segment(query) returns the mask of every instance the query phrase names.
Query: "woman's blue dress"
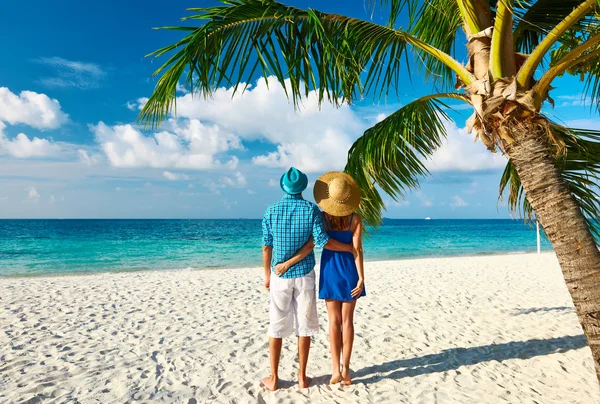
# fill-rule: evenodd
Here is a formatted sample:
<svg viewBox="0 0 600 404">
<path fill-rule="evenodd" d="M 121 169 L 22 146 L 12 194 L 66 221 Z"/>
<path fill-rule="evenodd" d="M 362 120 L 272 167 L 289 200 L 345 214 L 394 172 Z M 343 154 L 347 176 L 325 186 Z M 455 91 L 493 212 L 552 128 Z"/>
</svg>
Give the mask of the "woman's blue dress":
<svg viewBox="0 0 600 404">
<path fill-rule="evenodd" d="M 323 249 L 320 266 L 319 295 L 319 299 L 328 299 L 340 301 L 350 301 L 355 300 L 351 295 L 351 291 L 355 288 L 358 282 L 358 272 L 353 254 L 348 252 L 341 252 Z M 327 232 L 330 237 L 342 243 L 352 244 L 352 216 L 350 222 L 350 226 L 347 230 L 339 231 L 329 229 Z M 360 296 L 365 296 L 366 292 L 363 285 L 363 290 Z M 328 227 L 330 227 L 325 218 Z"/>
</svg>

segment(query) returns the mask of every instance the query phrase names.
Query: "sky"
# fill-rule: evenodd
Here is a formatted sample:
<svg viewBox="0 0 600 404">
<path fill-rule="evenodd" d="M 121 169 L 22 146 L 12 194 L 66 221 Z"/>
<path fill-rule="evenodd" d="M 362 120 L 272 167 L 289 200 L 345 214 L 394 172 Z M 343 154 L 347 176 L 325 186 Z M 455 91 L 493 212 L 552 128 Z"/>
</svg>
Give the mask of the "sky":
<svg viewBox="0 0 600 404">
<path fill-rule="evenodd" d="M 156 82 L 152 74 L 161 62 L 144 56 L 181 38 L 180 32 L 156 31 L 153 27 L 178 24 L 180 18 L 190 14 L 185 8 L 215 5 L 215 1 L 199 0 L 145 1 L 141 7 L 139 3 L 108 0 L 101 2 L 63 0 L 59 2 L 8 0 L 0 16 L 0 36 L 3 40 L 0 68 L 0 218 L 260 218 L 267 206 L 282 197 L 278 179 L 292 165 L 306 172 L 310 182 L 304 198 L 312 200 L 312 183 L 324 172 L 343 169 L 348 148 L 368 128 L 409 101 L 435 90 L 421 77 L 406 80 L 398 95 L 382 101 L 368 97 L 353 105 L 336 108 L 328 104 L 319 106 L 312 93 L 296 111 L 274 79 L 256 78 L 246 92 L 232 97 L 231 89 L 220 87 L 209 101 L 197 98 L 182 88 L 178 91 L 177 112 L 156 130 L 145 130 L 134 122 Z M 510 218 L 506 205 L 498 201 L 498 184 L 506 158 L 491 154 L 463 130 L 470 111 L 459 108 L 449 112 L 447 143 L 426 164 L 432 175 L 421 179 L 421 187 L 396 202 L 386 196 L 387 218 Z M 570 126 L 600 129 L 600 125 L 583 101 L 583 87 L 575 77 L 560 79 L 552 93 L 557 107 L 547 110 L 551 117 Z M 365 1 L 295 0 L 284 3 L 383 22 L 386 15 L 365 9 Z"/>
</svg>

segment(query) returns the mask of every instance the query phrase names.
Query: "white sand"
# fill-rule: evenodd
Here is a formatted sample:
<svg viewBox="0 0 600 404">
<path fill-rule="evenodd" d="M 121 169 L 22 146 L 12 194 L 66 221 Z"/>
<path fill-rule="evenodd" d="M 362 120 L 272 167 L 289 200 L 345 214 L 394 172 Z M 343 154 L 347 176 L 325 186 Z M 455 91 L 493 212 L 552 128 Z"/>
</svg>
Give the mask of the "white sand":
<svg viewBox="0 0 600 404">
<path fill-rule="evenodd" d="M 600 403 L 600 393 L 593 369 L 593 363 L 554 255 L 546 254 L 412 260 L 366 263 L 367 296 L 358 302 L 356 317 L 356 339 L 352 363 L 355 385 L 345 388 L 327 385 L 330 373 L 325 304 L 318 301 L 322 332 L 314 339 L 309 361 L 309 374 L 315 378 L 311 387 L 300 391 L 295 382 L 297 368 L 295 338 L 285 339 L 281 366 L 281 389 L 273 394 L 259 387 L 258 378 L 268 375 L 267 326 L 268 295 L 262 286 L 262 269 L 149 272 L 0 280 L 0 402 L 39 402 L 122 403 L 126 401 L 196 403 L 276 402 L 281 403 L 387 403 Z"/>
</svg>

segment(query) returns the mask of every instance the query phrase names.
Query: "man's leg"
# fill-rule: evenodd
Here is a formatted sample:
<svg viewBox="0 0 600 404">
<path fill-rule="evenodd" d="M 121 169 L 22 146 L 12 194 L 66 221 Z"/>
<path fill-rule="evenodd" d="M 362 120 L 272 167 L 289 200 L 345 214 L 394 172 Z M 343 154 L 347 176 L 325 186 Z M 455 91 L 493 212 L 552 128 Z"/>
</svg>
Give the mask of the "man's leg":
<svg viewBox="0 0 600 404">
<path fill-rule="evenodd" d="M 279 278 L 272 274 L 270 286 L 270 321 L 268 333 L 269 337 L 269 343 L 270 365 L 271 372 L 270 376 L 261 380 L 262 384 L 270 391 L 276 390 L 278 386 L 278 369 L 280 360 L 282 345 L 282 338 L 289 336 L 293 333 L 293 317 L 292 308 L 293 286 L 293 280 Z"/>
<path fill-rule="evenodd" d="M 271 375 L 261 380 L 262 383 L 268 390 L 273 391 L 277 390 L 278 386 L 278 369 L 280 360 L 282 345 L 282 338 L 269 337 L 269 345 L 270 361 Z"/>
<path fill-rule="evenodd" d="M 296 334 L 298 338 L 299 371 L 298 378 L 299 387 L 304 388 L 308 387 L 311 379 L 307 377 L 306 372 L 311 340 L 311 336 L 318 334 L 318 317 L 316 305 L 316 295 L 315 274 L 313 270 L 308 275 L 296 279 L 292 302 L 292 306 L 294 314 L 296 326 Z"/>
</svg>

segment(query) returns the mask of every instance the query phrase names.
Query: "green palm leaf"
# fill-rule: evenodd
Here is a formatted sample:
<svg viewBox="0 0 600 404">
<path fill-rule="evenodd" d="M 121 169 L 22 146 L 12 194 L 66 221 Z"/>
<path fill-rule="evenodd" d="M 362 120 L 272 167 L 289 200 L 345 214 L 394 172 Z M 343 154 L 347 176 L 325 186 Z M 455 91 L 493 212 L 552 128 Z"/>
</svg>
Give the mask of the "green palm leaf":
<svg viewBox="0 0 600 404">
<path fill-rule="evenodd" d="M 415 23 L 411 26 L 411 33 L 425 42 L 449 54 L 454 56 L 455 52 L 454 46 L 456 41 L 457 34 L 462 25 L 462 20 L 456 0 L 426 0 L 413 18 Z M 419 50 L 417 50 L 418 57 L 422 60 L 425 66 L 425 77 L 432 79 L 434 84 L 440 84 L 443 89 L 453 88 L 454 84 L 452 71 L 443 63 L 429 54 Z"/>
<path fill-rule="evenodd" d="M 574 196 L 580 208 L 586 217 L 589 227 L 596 237 L 600 238 L 600 229 L 594 225 L 593 220 L 600 218 L 600 197 L 598 185 L 600 178 L 600 131 L 568 128 L 557 124 L 551 124 L 551 129 L 556 138 L 562 140 L 566 146 L 566 153 L 558 156 L 556 163 L 571 192 Z M 533 216 L 533 210 L 527 201 L 517 173 L 509 160 L 500 182 L 500 197 L 506 197 L 508 206 L 513 213 L 517 213 L 530 220 Z"/>
<path fill-rule="evenodd" d="M 186 72 L 186 86 L 207 97 L 220 85 L 233 86 L 235 90 L 252 80 L 258 68 L 264 76 L 275 75 L 295 103 L 313 89 L 318 91 L 320 101 L 326 99 L 335 104 L 348 103 L 370 92 L 380 99 L 401 85 L 400 73 L 407 47 L 411 45 L 432 55 L 452 68 L 468 84 L 473 78 L 464 67 L 445 53 L 430 46 L 407 32 L 344 16 L 294 8 L 271 0 L 227 0 L 223 6 L 191 10 L 199 13 L 186 19 L 205 22 L 179 42 L 154 52 L 153 57 L 174 53 L 154 74 L 162 74 L 152 95 L 140 114 L 140 118 L 144 123 L 156 126 L 168 115 L 174 105 L 177 81 Z"/>
<path fill-rule="evenodd" d="M 538 1 L 521 2 L 517 2 L 514 12 L 515 25 L 514 34 L 515 47 L 517 51 L 528 54 L 532 51 L 548 33 L 578 6 L 582 3 L 582 0 L 536 0 Z M 591 17 L 581 20 L 572 27 L 577 30 L 582 30 L 589 26 L 594 24 L 594 17 L 590 16 Z M 571 36 L 567 35 L 560 39 L 571 44 L 573 40 Z"/>
<path fill-rule="evenodd" d="M 444 110 L 449 107 L 437 98 L 453 98 L 468 102 L 462 94 L 450 93 L 423 97 L 404 106 L 365 132 L 353 145 L 348 154 L 348 160 L 345 171 L 356 179 L 363 197 L 358 211 L 370 226 L 375 227 L 380 224 L 385 204 L 380 194 L 379 189 L 396 200 L 404 195 L 407 191 L 418 187 L 420 177 L 429 174 L 422 160 L 431 156 L 435 150 L 441 146 L 446 134 L 445 123 L 449 118 Z"/>
</svg>

